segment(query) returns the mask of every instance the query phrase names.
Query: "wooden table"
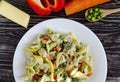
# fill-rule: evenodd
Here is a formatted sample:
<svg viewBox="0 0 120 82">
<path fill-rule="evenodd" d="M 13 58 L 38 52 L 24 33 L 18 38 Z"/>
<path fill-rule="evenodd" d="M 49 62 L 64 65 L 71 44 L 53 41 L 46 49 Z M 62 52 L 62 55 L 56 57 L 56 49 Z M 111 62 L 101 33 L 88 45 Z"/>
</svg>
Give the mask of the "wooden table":
<svg viewBox="0 0 120 82">
<path fill-rule="evenodd" d="M 58 13 L 54 13 L 48 16 L 39 16 L 32 11 L 29 7 L 26 2 L 26 0 L 5 0 L 7 1 L 15 6 L 31 15 L 31 17 L 28 29 L 26 29 L 16 24 L 5 18 L 1 16 L 0 17 L 0 82 L 14 82 L 13 71 L 12 67 L 14 52 L 16 47 L 18 43 L 21 38 L 27 31 L 29 29 L 36 24 L 47 19 L 54 18 L 66 18 L 74 20 L 82 23 L 92 30 L 98 37 L 101 41 L 105 49 L 107 55 L 108 67 L 108 71 L 107 78 L 106 82 L 120 82 L 120 12 L 112 14 L 106 17 L 100 21 L 99 22 L 91 23 L 85 20 L 84 15 L 84 11 L 69 16 L 65 16 L 64 10 Z M 97 6 L 98 7 L 102 8 L 107 9 L 117 8 L 120 7 L 120 0 L 112 0 L 111 2 Z M 101 71 L 102 73 L 102 69 L 97 71 Z"/>
</svg>

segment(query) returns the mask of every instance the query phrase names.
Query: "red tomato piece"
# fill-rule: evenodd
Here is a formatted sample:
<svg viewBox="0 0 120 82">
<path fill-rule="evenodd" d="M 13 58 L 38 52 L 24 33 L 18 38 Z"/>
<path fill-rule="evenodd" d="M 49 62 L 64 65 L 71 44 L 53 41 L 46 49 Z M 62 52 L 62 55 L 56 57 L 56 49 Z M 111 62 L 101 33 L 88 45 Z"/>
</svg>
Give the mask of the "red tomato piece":
<svg viewBox="0 0 120 82">
<path fill-rule="evenodd" d="M 55 76 L 53 77 L 56 82 L 57 79 L 57 75 L 53 75 Z"/>
<path fill-rule="evenodd" d="M 44 70 L 41 69 L 39 73 L 42 75 L 44 74 Z"/>
<path fill-rule="evenodd" d="M 46 36 L 42 39 L 48 41 L 50 39 L 48 38 L 50 37 Z"/>
<path fill-rule="evenodd" d="M 62 49 L 61 46 L 56 46 L 56 47 L 52 49 L 55 51 L 60 51 Z"/>
<path fill-rule="evenodd" d="M 39 78 L 39 77 L 36 73 L 33 77 L 34 80 L 38 80 Z"/>
</svg>

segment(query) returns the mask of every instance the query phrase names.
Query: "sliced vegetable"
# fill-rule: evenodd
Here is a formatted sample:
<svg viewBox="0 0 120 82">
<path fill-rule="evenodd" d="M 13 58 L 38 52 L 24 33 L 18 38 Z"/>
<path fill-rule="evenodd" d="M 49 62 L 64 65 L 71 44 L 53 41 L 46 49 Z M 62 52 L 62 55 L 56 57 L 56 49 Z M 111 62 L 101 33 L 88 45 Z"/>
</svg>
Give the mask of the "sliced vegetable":
<svg viewBox="0 0 120 82">
<path fill-rule="evenodd" d="M 27 0 L 28 3 L 33 10 L 38 14 L 42 16 L 51 14 L 53 12 L 51 11 L 56 12 L 57 12 L 61 10 L 64 6 L 65 2 L 65 0 Z"/>
<path fill-rule="evenodd" d="M 46 36 L 42 39 L 48 41 L 50 39 L 48 38 L 50 37 Z"/>
<path fill-rule="evenodd" d="M 44 74 L 44 70 L 42 69 L 40 69 L 39 74 L 42 75 Z"/>
<path fill-rule="evenodd" d="M 36 73 L 33 77 L 34 80 L 38 80 L 39 78 L 39 77 Z"/>
<path fill-rule="evenodd" d="M 66 3 L 65 7 L 64 7 L 66 15 L 68 15 L 76 13 L 86 9 L 94 6 L 99 4 L 103 4 L 103 3 L 111 1 L 112 0 L 71 0 L 67 3 Z"/>
<path fill-rule="evenodd" d="M 57 75 L 53 75 L 55 76 L 53 77 L 56 82 L 57 79 Z"/>
</svg>

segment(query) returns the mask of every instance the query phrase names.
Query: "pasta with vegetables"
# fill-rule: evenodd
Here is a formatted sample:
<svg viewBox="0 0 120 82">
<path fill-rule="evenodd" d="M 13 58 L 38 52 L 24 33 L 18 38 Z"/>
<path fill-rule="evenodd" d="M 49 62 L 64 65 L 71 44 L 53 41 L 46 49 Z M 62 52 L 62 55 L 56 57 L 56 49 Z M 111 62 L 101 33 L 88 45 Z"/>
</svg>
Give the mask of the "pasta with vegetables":
<svg viewBox="0 0 120 82">
<path fill-rule="evenodd" d="M 35 39 L 29 43 L 28 47 L 25 49 L 27 57 L 26 69 L 27 73 L 22 79 L 28 82 L 81 82 L 88 79 L 92 74 L 93 68 L 93 57 L 88 55 L 88 45 L 85 45 L 79 41 L 74 37 L 73 33 L 70 33 L 66 34 L 54 32 L 50 29 L 47 29 L 47 30 L 46 34 L 41 34 L 36 37 L 36 39 Z"/>
</svg>

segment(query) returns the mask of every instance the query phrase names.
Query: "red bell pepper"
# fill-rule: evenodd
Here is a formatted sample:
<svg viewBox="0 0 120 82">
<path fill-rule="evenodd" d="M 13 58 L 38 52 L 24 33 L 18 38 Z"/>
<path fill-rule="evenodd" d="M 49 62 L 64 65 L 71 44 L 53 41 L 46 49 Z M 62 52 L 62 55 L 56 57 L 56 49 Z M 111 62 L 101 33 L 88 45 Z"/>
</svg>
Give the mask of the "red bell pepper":
<svg viewBox="0 0 120 82">
<path fill-rule="evenodd" d="M 33 77 L 34 80 L 38 80 L 39 78 L 39 77 L 36 73 Z"/>
<path fill-rule="evenodd" d="M 27 0 L 28 3 L 33 10 L 38 14 L 42 16 L 47 15 L 49 15 L 53 12 L 57 12 L 61 10 L 64 6 L 65 4 L 65 0 Z"/>
</svg>

